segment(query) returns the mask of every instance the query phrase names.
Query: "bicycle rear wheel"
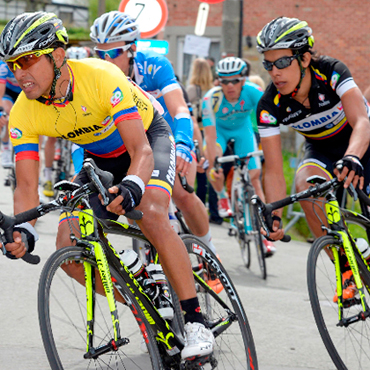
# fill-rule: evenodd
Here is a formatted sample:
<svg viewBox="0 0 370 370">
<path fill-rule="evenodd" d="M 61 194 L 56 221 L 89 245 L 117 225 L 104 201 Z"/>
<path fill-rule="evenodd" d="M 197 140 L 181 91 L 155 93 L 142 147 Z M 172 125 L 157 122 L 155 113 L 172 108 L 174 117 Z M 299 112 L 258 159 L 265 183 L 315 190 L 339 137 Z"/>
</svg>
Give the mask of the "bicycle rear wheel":
<svg viewBox="0 0 370 370">
<path fill-rule="evenodd" d="M 334 264 L 328 256 L 326 250 L 332 246 L 341 247 L 341 244 L 339 240 L 330 236 L 324 236 L 315 240 L 309 252 L 307 271 L 308 288 L 312 309 L 319 332 L 329 354 L 337 369 L 342 370 L 358 370 L 368 368 L 370 361 L 370 318 L 352 323 L 346 327 L 342 326 L 337 326 L 338 322 L 338 305 L 333 302 L 333 297 L 336 291 L 336 276 Z M 363 310 L 356 295 L 357 301 L 353 301 L 349 307 L 343 309 L 343 317 L 348 318 L 357 315 Z M 369 285 L 370 279 L 369 272 L 364 270 L 365 266 L 358 256 L 356 255 L 363 280 L 366 279 Z M 369 292 L 365 287 L 365 295 L 367 304 L 370 305 L 370 297 Z M 329 363 L 323 364 L 322 368 L 329 368 Z"/>
<path fill-rule="evenodd" d="M 257 357 L 252 334 L 242 303 L 239 298 L 234 286 L 221 263 L 214 254 L 210 251 L 206 245 L 197 238 L 191 235 L 180 235 L 187 249 L 192 264 L 193 270 L 201 279 L 208 282 L 214 291 L 210 292 L 195 278 L 197 294 L 203 315 L 207 325 L 211 328 L 215 336 L 214 358 L 217 363 L 216 370 L 244 369 L 253 370 L 258 370 Z M 202 368 L 207 370 L 212 368 L 211 364 L 207 364 Z"/>
<path fill-rule="evenodd" d="M 87 330 L 86 309 L 86 288 L 70 276 L 72 269 L 78 267 L 83 274 L 83 262 L 86 262 L 96 269 L 96 261 L 89 257 L 80 247 L 65 247 L 53 253 L 49 258 L 44 267 L 40 278 L 38 296 L 38 306 L 40 327 L 45 349 L 52 370 L 71 369 L 115 369 L 163 369 L 156 341 L 139 305 L 118 273 L 111 269 L 112 279 L 115 286 L 120 286 L 125 295 L 124 299 L 128 304 L 117 302 L 117 314 L 120 325 L 121 337 L 130 339 L 128 343 L 119 347 L 117 351 L 113 350 L 94 359 L 85 359 Z M 93 345 L 96 348 L 107 344 L 114 337 L 111 316 L 106 297 L 96 293 L 95 298 L 94 330 Z M 143 353 L 142 339 L 144 335 L 148 340 L 147 347 L 149 353 Z M 123 297 L 116 291 L 116 298 Z M 99 272 L 95 270 L 97 277 Z"/>
<path fill-rule="evenodd" d="M 234 225 L 236 229 L 236 237 L 239 244 L 240 249 L 243 262 L 247 269 L 250 267 L 251 262 L 250 243 L 246 242 L 245 227 L 245 200 L 243 196 L 241 188 L 237 187 L 234 191 L 233 214 L 234 215 L 233 220 Z"/>
</svg>

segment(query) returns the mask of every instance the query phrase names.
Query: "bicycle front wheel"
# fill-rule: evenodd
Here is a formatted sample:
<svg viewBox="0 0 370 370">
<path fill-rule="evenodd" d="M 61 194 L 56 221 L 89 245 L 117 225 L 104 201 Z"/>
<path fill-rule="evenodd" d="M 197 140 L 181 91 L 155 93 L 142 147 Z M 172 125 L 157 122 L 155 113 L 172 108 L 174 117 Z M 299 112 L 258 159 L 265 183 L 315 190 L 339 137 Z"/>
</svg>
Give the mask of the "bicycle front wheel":
<svg viewBox="0 0 370 370">
<path fill-rule="evenodd" d="M 188 251 L 195 276 L 197 295 L 206 324 L 213 332 L 215 336 L 214 360 L 213 364 L 208 364 L 204 365 L 203 369 L 211 369 L 216 368 L 219 370 L 241 369 L 258 370 L 257 357 L 252 334 L 242 303 L 230 278 L 218 258 L 210 251 L 206 245 L 197 238 L 191 235 L 180 235 Z M 208 283 L 212 290 L 208 290 L 197 277 Z"/>
<path fill-rule="evenodd" d="M 343 326 L 338 326 L 338 304 L 333 302 L 333 298 L 336 293 L 336 274 L 334 264 L 328 255 L 332 247 L 340 248 L 341 244 L 339 240 L 330 236 L 324 236 L 315 240 L 309 252 L 307 271 L 308 288 L 313 314 L 322 339 L 330 356 L 338 370 L 357 370 L 369 368 L 370 358 L 370 318 L 351 323 L 347 327 Z M 344 318 L 356 317 L 362 311 L 362 307 L 360 303 L 358 294 L 351 303 L 345 302 L 343 313 Z M 370 296 L 368 291 L 365 287 L 365 298 L 368 305 L 370 305 Z M 368 271 L 361 271 L 362 276 L 369 280 Z M 323 364 L 322 368 L 330 368 L 328 364 Z M 357 261 L 361 270 L 361 261 Z"/>
<path fill-rule="evenodd" d="M 245 198 L 247 201 L 245 209 L 245 216 L 249 221 L 245 226 L 246 232 L 245 237 L 248 243 L 255 245 L 257 257 L 260 269 L 262 279 L 267 279 L 267 271 L 265 257 L 265 253 L 259 226 L 258 217 L 251 202 L 251 198 L 255 193 L 253 187 L 249 185 L 247 188 L 247 192 Z"/>
<path fill-rule="evenodd" d="M 83 263 L 89 263 L 95 271 L 97 287 L 100 282 L 96 261 L 90 257 L 79 247 L 65 247 L 53 253 L 49 258 L 44 267 L 40 278 L 38 296 L 38 306 L 40 327 L 45 349 L 52 370 L 113 369 L 163 369 L 160 358 L 156 341 L 148 324 L 137 302 L 118 273 L 111 269 L 112 277 L 115 286 L 119 286 L 124 293 L 126 304 L 117 302 L 117 317 L 120 326 L 121 338 L 128 338 L 128 343 L 95 358 L 85 359 L 84 355 L 87 349 L 86 289 L 84 285 L 84 272 Z M 112 320 L 106 296 L 95 294 L 93 347 L 97 349 L 105 345 L 114 338 Z M 116 298 L 124 301 L 116 289 L 115 294 Z M 80 283 L 70 276 L 79 276 Z M 147 338 L 147 347 L 143 340 L 143 336 Z M 80 275 L 75 275 L 78 268 Z"/>
</svg>

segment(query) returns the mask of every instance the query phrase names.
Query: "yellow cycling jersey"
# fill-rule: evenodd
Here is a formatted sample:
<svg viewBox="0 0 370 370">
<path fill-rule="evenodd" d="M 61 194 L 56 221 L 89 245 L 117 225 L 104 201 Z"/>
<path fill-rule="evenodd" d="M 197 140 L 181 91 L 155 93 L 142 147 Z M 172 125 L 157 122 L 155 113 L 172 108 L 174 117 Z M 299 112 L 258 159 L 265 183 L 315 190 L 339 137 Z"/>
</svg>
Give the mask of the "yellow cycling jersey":
<svg viewBox="0 0 370 370">
<path fill-rule="evenodd" d="M 16 154 L 16 160 L 29 159 L 39 160 L 39 135 L 58 137 L 72 141 L 94 155 L 107 158 L 117 157 L 127 150 L 116 125 L 120 122 L 133 119 L 141 119 L 146 131 L 151 124 L 154 114 L 153 106 L 146 94 L 136 85 L 128 80 L 122 71 L 116 66 L 109 62 L 92 58 L 80 60 L 68 60 L 67 64 L 70 75 L 70 93 L 66 99 L 55 102 L 51 105 L 47 105 L 37 100 L 29 100 L 22 91 L 11 111 L 9 119 L 9 128 L 11 140 Z"/>
</svg>

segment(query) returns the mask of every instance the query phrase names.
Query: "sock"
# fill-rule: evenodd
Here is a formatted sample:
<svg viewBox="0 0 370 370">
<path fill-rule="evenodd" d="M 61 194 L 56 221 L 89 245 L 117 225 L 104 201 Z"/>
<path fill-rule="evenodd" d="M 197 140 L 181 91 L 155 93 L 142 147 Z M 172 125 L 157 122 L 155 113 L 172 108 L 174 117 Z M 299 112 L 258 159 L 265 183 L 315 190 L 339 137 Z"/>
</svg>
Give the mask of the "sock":
<svg viewBox="0 0 370 370">
<path fill-rule="evenodd" d="M 226 193 L 224 188 L 220 191 L 216 191 L 217 194 L 219 199 L 224 198 L 228 198 L 227 194 Z"/>
<path fill-rule="evenodd" d="M 9 150 L 10 149 L 9 146 L 9 141 L 5 142 L 2 141 L 1 143 L 3 150 Z"/>
<path fill-rule="evenodd" d="M 52 168 L 50 167 L 45 167 L 44 170 L 44 176 L 46 181 L 52 181 Z"/>
<path fill-rule="evenodd" d="M 192 322 L 196 322 L 205 325 L 205 324 L 199 303 L 198 299 L 199 298 L 195 297 L 193 298 L 181 301 L 180 302 L 182 308 L 183 314 L 184 312 L 185 323 Z"/>
<path fill-rule="evenodd" d="M 210 229 L 207 234 L 201 237 L 200 236 L 196 236 L 207 245 L 214 254 L 216 254 L 216 249 L 212 242 L 212 238 L 211 236 Z"/>
</svg>

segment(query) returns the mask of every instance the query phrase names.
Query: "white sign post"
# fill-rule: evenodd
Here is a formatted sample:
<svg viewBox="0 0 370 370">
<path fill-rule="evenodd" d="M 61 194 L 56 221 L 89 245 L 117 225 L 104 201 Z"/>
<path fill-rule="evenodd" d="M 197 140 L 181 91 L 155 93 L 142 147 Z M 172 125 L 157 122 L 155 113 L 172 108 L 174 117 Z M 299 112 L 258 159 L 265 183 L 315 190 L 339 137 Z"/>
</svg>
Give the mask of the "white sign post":
<svg viewBox="0 0 370 370">
<path fill-rule="evenodd" d="M 194 33 L 198 36 L 203 36 L 205 32 L 209 10 L 209 4 L 204 2 L 202 2 L 199 6 L 196 24 Z"/>
<path fill-rule="evenodd" d="M 185 38 L 183 53 L 204 57 L 208 56 L 211 40 L 210 38 L 203 37 L 192 35 L 186 35 Z"/>
</svg>

